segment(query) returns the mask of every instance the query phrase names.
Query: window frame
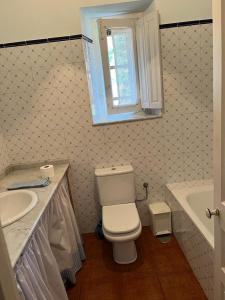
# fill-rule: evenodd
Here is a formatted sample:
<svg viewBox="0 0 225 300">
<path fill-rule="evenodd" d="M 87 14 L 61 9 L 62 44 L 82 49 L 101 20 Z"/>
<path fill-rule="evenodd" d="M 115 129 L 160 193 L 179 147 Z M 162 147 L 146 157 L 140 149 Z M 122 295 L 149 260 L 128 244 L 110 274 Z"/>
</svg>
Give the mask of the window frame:
<svg viewBox="0 0 225 300">
<path fill-rule="evenodd" d="M 141 110 L 140 87 L 139 79 L 138 62 L 136 35 L 136 19 L 127 19 L 129 18 L 120 19 L 114 18 L 116 19 L 102 19 L 98 20 L 99 33 L 100 41 L 100 46 L 102 61 L 102 66 L 103 70 L 105 87 L 106 99 L 107 110 L 109 115 L 116 114 L 131 112 L 136 112 Z M 107 35 L 107 29 L 113 28 L 112 27 L 116 28 L 127 27 L 132 29 L 133 39 L 133 49 L 134 55 L 135 71 L 136 79 L 137 99 L 137 103 L 134 105 L 130 105 L 115 107 L 113 105 L 113 100 L 111 82 L 110 70 L 110 66 L 108 54 Z"/>
</svg>

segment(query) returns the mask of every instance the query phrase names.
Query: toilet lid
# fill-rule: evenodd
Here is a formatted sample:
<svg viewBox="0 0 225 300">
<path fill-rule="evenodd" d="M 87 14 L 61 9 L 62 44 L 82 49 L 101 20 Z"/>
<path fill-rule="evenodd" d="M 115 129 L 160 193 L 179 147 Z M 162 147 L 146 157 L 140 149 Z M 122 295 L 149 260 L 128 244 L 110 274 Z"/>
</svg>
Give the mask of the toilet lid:
<svg viewBox="0 0 225 300">
<path fill-rule="evenodd" d="M 103 226 L 106 231 L 113 234 L 119 234 L 131 232 L 137 229 L 140 225 L 140 221 L 137 209 L 135 204 L 134 203 L 130 203 L 128 204 L 124 204 L 108 206 L 103 206 L 103 212 L 102 210 L 103 218 Z"/>
</svg>

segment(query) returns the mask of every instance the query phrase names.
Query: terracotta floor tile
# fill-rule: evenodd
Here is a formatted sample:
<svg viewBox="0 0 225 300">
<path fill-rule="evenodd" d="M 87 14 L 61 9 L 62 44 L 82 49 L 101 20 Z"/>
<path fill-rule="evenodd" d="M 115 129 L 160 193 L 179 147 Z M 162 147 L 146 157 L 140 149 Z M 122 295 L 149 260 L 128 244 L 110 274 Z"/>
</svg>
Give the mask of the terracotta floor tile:
<svg viewBox="0 0 225 300">
<path fill-rule="evenodd" d="M 149 275 L 145 276 L 141 275 L 137 275 L 132 277 L 128 274 L 127 276 L 123 275 L 122 285 L 121 289 L 122 299 L 124 300 L 128 299 L 129 300 L 163 300 L 164 298 L 160 283 L 156 275 Z"/>
<path fill-rule="evenodd" d="M 81 283 L 80 277 L 79 279 L 77 278 L 76 278 L 77 280 L 76 285 L 73 286 L 73 285 L 67 287 L 67 294 L 69 299 L 71 300 L 75 300 L 80 299 Z"/>
<path fill-rule="evenodd" d="M 84 245 L 86 256 L 89 259 L 97 258 L 102 257 L 106 254 L 109 254 L 109 251 L 111 254 L 111 246 L 109 242 L 105 240 L 98 240 L 94 234 L 85 234 L 84 236 L 83 234 Z"/>
<path fill-rule="evenodd" d="M 181 252 L 179 248 L 164 248 L 159 251 L 155 252 L 152 254 L 152 258 L 154 261 L 156 270 L 159 275 L 163 275 L 172 273 L 181 272 L 191 271 L 191 269 L 188 263 L 185 259 L 182 252 Z"/>
<path fill-rule="evenodd" d="M 190 268 L 185 258 L 174 237 L 167 244 L 163 244 L 153 236 L 149 228 L 145 226 L 140 237 L 136 242 L 138 255 L 137 261 L 132 264 L 126 265 L 119 265 L 115 263 L 113 259 L 111 243 L 105 240 L 98 240 L 94 234 L 87 234 L 83 235 L 85 246 L 85 250 L 87 259 L 83 264 L 83 266 L 76 276 L 77 282 L 75 286 L 67 290 L 68 296 L 70 300 L 139 300 L 159 300 L 163 299 L 170 300 L 205 300 L 206 298 L 200 286 Z"/>
<path fill-rule="evenodd" d="M 105 263 L 105 261 L 98 259 L 92 259 L 86 263 L 86 268 L 84 273 L 83 271 L 83 277 L 82 279 L 87 281 L 88 279 L 93 280 L 101 280 L 106 278 L 110 278 L 113 276 L 118 274 L 119 275 L 123 270 L 123 266 L 117 265 L 119 266 L 115 266 L 112 264 Z M 86 274 L 85 278 L 84 279 L 84 274 Z"/>
<path fill-rule="evenodd" d="M 207 300 L 207 299 L 202 290 L 199 284 L 195 278 L 193 273 L 191 272 L 182 272 L 180 273 L 172 274 L 172 273 L 168 275 L 160 276 L 159 279 L 166 299 L 171 300 Z"/>
<path fill-rule="evenodd" d="M 81 288 L 80 299 L 83 300 L 111 300 L 117 300 L 121 299 L 120 290 L 121 292 L 120 286 L 120 282 L 115 277 L 113 281 L 112 278 L 99 280 L 97 279 L 92 281 L 87 285 L 83 284 Z"/>
</svg>

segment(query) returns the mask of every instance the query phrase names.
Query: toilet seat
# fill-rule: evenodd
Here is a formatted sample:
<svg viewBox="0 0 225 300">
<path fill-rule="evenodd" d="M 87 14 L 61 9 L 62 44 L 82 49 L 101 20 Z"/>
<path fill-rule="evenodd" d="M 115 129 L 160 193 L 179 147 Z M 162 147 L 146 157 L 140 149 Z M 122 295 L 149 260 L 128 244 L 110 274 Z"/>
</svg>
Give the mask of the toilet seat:
<svg viewBox="0 0 225 300">
<path fill-rule="evenodd" d="M 108 206 L 104 206 L 102 211 L 103 227 L 103 232 L 106 239 L 112 242 L 124 242 L 133 241 L 138 238 L 141 232 L 142 228 L 138 212 L 135 203 L 127 203 L 129 204 L 124 204 Z"/>
<path fill-rule="evenodd" d="M 122 204 L 109 206 L 103 206 L 102 215 L 103 223 L 103 227 L 106 232 L 111 235 L 127 235 L 127 234 L 135 232 L 140 226 L 140 220 L 137 209 L 135 203 L 130 203 L 126 204 Z"/>
<path fill-rule="evenodd" d="M 142 228 L 141 222 L 140 221 L 139 227 L 134 231 L 128 233 L 120 234 L 113 234 L 109 232 L 106 231 L 104 227 L 103 226 L 103 231 L 105 238 L 109 241 L 114 243 L 117 242 L 127 242 L 136 240 L 139 236 L 141 234 Z"/>
</svg>

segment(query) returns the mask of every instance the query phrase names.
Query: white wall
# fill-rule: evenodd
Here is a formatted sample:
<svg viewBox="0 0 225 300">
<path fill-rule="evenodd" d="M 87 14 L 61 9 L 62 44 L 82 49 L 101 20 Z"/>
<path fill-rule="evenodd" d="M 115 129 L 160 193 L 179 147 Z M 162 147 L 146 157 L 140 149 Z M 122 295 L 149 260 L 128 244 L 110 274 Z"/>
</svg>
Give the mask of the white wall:
<svg viewBox="0 0 225 300">
<path fill-rule="evenodd" d="M 11 1 L 7 0 L 1 0 L 0 19 L 0 43 L 12 42 L 25 40 L 36 39 L 59 36 L 74 34 L 81 34 L 80 7 L 88 7 L 98 5 L 104 5 L 111 4 L 133 2 L 142 3 L 144 0 L 63 0 L 15 0 Z"/>
<path fill-rule="evenodd" d="M 63 0 L 15 0 L 11 1 L 7 0 L 1 0 L 0 19 L 0 43 L 12 42 L 24 40 L 45 38 L 50 37 L 74 34 L 81 34 L 80 7 L 88 7 L 96 5 L 123 3 L 131 2 L 134 3 L 144 2 L 146 0 Z M 211 0 L 155 0 L 154 6 L 158 9 L 161 15 L 161 23 L 167 23 L 188 20 L 211 18 Z"/>
<path fill-rule="evenodd" d="M 187 21 L 194 20 L 207 19 L 212 18 L 212 0 L 159 0 L 155 0 L 151 6 L 152 11 L 156 9 L 160 12 L 160 23 L 163 24 L 177 22 Z"/>
</svg>

